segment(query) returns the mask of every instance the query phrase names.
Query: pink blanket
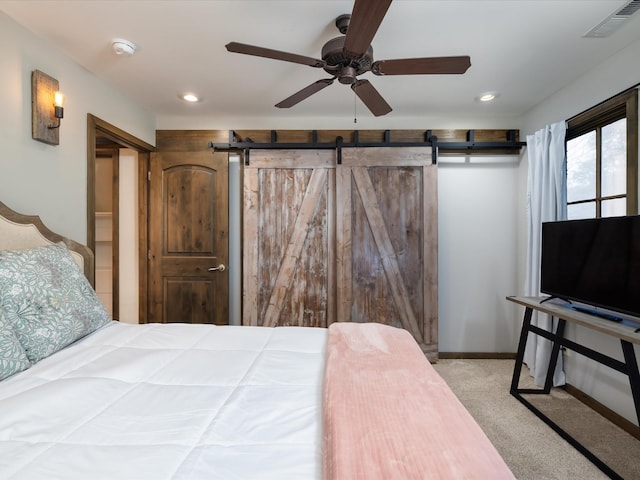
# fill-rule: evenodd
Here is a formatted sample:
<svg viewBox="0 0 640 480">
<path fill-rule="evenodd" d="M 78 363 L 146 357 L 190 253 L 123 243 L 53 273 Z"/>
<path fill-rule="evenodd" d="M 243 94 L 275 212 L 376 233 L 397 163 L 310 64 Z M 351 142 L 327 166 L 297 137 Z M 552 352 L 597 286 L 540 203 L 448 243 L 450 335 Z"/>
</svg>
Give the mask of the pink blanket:
<svg viewBox="0 0 640 480">
<path fill-rule="evenodd" d="M 329 328 L 323 406 L 324 449 L 323 474 L 325 480 L 428 479 L 514 479 L 513 474 L 478 425 L 426 359 L 420 348 L 408 332 L 382 324 L 334 323 Z"/>
</svg>

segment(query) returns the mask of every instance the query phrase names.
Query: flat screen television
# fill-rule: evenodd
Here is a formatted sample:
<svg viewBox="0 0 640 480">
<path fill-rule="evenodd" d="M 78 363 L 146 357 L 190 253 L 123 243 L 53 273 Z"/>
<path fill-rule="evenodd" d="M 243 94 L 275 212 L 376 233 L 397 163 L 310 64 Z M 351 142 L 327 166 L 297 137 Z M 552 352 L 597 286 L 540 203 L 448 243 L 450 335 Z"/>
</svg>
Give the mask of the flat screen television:
<svg viewBox="0 0 640 480">
<path fill-rule="evenodd" d="M 640 216 L 626 216 L 542 223 L 541 292 L 551 296 L 637 317 L 640 317 Z"/>
</svg>

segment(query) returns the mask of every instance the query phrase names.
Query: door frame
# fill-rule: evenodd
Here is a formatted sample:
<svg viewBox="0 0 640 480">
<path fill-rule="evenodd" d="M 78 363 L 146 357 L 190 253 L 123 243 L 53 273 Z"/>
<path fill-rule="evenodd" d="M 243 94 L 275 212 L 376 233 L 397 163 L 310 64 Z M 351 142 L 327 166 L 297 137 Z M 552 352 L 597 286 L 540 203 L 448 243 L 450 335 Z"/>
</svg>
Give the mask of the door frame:
<svg viewBox="0 0 640 480">
<path fill-rule="evenodd" d="M 87 114 L 87 237 L 87 245 L 95 254 L 95 163 L 97 142 L 101 140 L 107 140 L 122 148 L 128 148 L 138 152 L 138 212 L 139 290 L 139 320 L 145 320 L 147 315 L 147 268 L 148 236 L 147 232 L 148 206 L 148 191 L 147 172 L 149 171 L 150 153 L 156 151 L 155 147 L 115 126 L 91 114 Z M 95 271 L 93 271 L 91 280 L 95 283 Z"/>
</svg>

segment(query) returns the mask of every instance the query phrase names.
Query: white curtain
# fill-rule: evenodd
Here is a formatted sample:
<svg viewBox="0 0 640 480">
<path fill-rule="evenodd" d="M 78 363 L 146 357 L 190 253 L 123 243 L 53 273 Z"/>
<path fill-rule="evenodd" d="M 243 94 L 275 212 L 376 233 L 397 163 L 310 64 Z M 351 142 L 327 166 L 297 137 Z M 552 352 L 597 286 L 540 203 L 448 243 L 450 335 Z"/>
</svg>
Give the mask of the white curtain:
<svg viewBox="0 0 640 480">
<path fill-rule="evenodd" d="M 546 127 L 527 137 L 528 169 L 527 206 L 528 227 L 525 296 L 540 296 L 541 231 L 543 222 L 566 219 L 566 171 L 565 142 L 566 122 L 559 122 Z M 542 386 L 545 382 L 552 346 L 551 341 L 530 333 L 527 342 L 524 357 L 524 361 L 528 366 L 536 384 Z M 552 320 L 549 315 L 533 312 L 532 324 L 547 330 L 556 330 L 557 319 Z M 561 354 L 554 373 L 553 386 L 563 385 L 565 381 Z"/>
</svg>

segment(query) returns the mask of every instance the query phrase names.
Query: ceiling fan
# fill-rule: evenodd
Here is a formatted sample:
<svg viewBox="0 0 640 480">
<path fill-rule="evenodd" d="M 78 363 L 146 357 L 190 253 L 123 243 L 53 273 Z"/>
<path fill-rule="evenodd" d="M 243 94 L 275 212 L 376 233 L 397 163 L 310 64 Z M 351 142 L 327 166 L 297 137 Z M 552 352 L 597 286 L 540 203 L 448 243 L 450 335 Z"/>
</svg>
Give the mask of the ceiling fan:
<svg viewBox="0 0 640 480">
<path fill-rule="evenodd" d="M 374 116 L 383 116 L 392 111 L 391 107 L 368 80 L 357 77 L 369 71 L 376 75 L 463 74 L 471 65 L 469 56 L 411 58 L 374 61 L 371 43 L 390 5 L 393 0 L 355 0 L 352 13 L 339 16 L 335 23 L 342 36 L 331 39 L 323 46 L 320 59 L 234 42 L 225 45 L 229 52 L 244 54 L 296 63 L 324 69 L 332 78 L 318 80 L 275 105 L 280 108 L 290 108 L 330 85 L 337 79 L 341 84 L 348 84 Z"/>
</svg>

